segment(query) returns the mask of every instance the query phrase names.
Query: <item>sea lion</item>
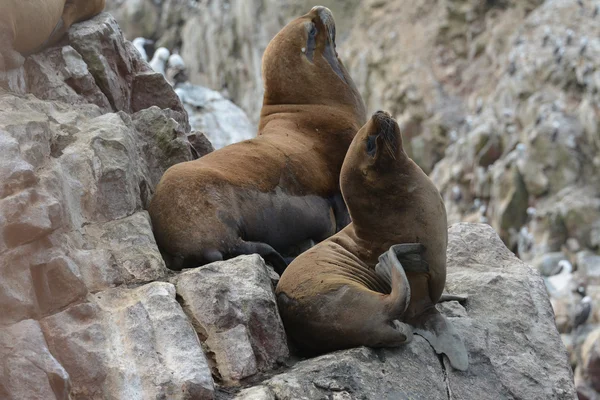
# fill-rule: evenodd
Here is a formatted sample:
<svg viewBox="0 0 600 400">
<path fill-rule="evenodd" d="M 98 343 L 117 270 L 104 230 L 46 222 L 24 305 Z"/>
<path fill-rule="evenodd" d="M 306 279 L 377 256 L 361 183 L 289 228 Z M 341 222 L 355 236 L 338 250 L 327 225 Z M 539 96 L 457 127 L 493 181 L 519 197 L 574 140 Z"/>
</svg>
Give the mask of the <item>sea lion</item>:
<svg viewBox="0 0 600 400">
<path fill-rule="evenodd" d="M 68 30 L 73 23 L 88 19 L 98 14 L 104 9 L 106 0 L 3 0 L 0 16 L 0 70 L 7 70 L 20 67 L 24 61 L 24 57 L 58 41 Z"/>
<path fill-rule="evenodd" d="M 281 272 L 287 265 L 281 254 L 302 243 L 323 241 L 349 222 L 349 217 L 339 189 L 339 174 L 346 151 L 356 133 L 366 120 L 364 102 L 335 50 L 335 24 L 330 10 L 319 6 L 288 24 L 271 40 L 263 56 L 262 71 L 265 90 L 257 137 L 227 146 L 194 161 L 174 165 L 165 172 L 156 189 L 149 210 L 157 243 L 171 269 L 191 267 L 244 254 L 258 253 Z"/>
<path fill-rule="evenodd" d="M 465 370 L 468 365 L 468 357 L 462 341 L 448 321 L 433 306 L 440 300 L 445 283 L 446 273 L 447 221 L 443 200 L 431 180 L 405 153 L 398 124 L 386 112 L 377 112 L 355 137 L 342 166 L 340 181 L 341 189 L 352 219 L 351 223 L 340 232 L 298 256 L 283 273 L 276 289 L 279 310 L 287 332 L 300 349 L 310 353 L 320 353 L 363 345 L 374 347 L 393 347 L 410 341 L 414 332 L 426 338 L 438 353 L 446 353 L 455 368 Z"/>
</svg>

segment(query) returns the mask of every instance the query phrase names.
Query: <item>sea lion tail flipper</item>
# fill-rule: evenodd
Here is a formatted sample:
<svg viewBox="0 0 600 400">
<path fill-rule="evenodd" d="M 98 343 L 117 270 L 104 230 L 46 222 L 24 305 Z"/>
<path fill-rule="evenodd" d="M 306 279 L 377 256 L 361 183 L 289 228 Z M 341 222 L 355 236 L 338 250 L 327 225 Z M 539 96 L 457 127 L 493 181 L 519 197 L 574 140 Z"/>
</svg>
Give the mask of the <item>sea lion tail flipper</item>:
<svg viewBox="0 0 600 400">
<path fill-rule="evenodd" d="M 281 275 L 287 267 L 287 264 L 282 256 L 268 244 L 261 242 L 240 241 L 242 242 L 235 248 L 233 256 L 245 254 L 258 254 L 268 263 L 274 268 L 277 273 Z"/>
<path fill-rule="evenodd" d="M 399 318 L 406 310 L 410 302 L 410 286 L 402 264 L 401 264 L 392 248 L 379 256 L 379 262 L 375 268 L 376 273 L 391 286 L 391 292 L 387 298 L 390 309 L 390 316 L 393 320 Z"/>
<path fill-rule="evenodd" d="M 466 371 L 468 367 L 468 354 L 462 339 L 450 322 L 433 307 L 430 311 L 417 317 L 416 321 L 409 321 L 409 323 L 415 327 L 414 333 L 421 336 L 427 340 L 434 349 L 437 354 L 445 354 L 448 358 L 452 367 L 458 370 Z"/>
<path fill-rule="evenodd" d="M 450 301 L 454 301 L 463 302 L 467 301 L 468 297 L 468 295 L 464 294 L 465 295 L 460 295 L 442 294 L 439 300 L 438 299 L 438 303 Z"/>
<path fill-rule="evenodd" d="M 426 273 L 429 272 L 429 264 L 423 259 L 422 254 L 425 249 L 421 243 L 403 243 L 391 246 L 390 250 L 394 252 L 406 272 L 422 272 Z"/>
</svg>

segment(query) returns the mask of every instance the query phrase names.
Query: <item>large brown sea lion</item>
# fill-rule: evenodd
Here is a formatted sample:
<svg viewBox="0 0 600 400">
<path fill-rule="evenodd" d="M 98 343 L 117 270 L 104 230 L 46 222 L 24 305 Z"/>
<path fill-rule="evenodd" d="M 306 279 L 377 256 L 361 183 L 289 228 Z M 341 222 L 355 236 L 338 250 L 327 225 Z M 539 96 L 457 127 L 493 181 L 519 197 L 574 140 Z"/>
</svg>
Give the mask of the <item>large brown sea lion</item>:
<svg viewBox="0 0 600 400">
<path fill-rule="evenodd" d="M 355 137 L 342 166 L 340 184 L 352 221 L 346 228 L 297 257 L 283 273 L 276 289 L 279 308 L 287 332 L 299 348 L 314 354 L 363 345 L 374 347 L 394 347 L 411 340 L 413 331 L 427 339 L 438 353 L 446 353 L 455 368 L 463 370 L 468 367 L 468 357 L 464 345 L 449 322 L 433 306 L 439 301 L 445 284 L 446 271 L 447 221 L 443 200 L 431 180 L 405 153 L 398 124 L 386 113 L 377 111 Z"/>
<path fill-rule="evenodd" d="M 88 19 L 101 12 L 105 6 L 105 0 L 2 0 L 0 8 L 0 71 L 21 67 L 24 61 L 23 57 L 59 40 L 68 30 L 73 23 Z"/>
<path fill-rule="evenodd" d="M 194 161 L 178 164 L 168 169 L 158 184 L 149 209 L 157 242 L 170 269 L 191 267 L 248 253 L 258 253 L 281 272 L 287 266 L 281 255 L 302 242 L 325 240 L 350 221 L 339 188 L 339 174 L 345 154 L 354 136 L 366 120 L 364 104 L 351 78 L 337 55 L 335 48 L 335 24 L 331 13 L 326 7 L 315 7 L 307 14 L 289 23 L 270 42 L 263 57 L 262 71 L 265 91 L 257 138 L 227 146 Z"/>
</svg>

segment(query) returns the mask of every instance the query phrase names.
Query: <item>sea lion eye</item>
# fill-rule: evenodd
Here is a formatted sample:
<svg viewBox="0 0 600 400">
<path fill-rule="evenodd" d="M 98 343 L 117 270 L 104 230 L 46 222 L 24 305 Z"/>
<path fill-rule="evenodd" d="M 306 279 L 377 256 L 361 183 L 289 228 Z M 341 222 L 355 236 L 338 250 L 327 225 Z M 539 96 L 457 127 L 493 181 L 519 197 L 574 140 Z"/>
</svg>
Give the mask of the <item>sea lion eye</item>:
<svg viewBox="0 0 600 400">
<path fill-rule="evenodd" d="M 374 157 L 376 152 L 376 141 L 377 135 L 369 135 L 367 138 L 367 144 L 366 148 L 368 156 Z"/>
<path fill-rule="evenodd" d="M 316 26 L 313 22 L 309 31 L 309 38 L 314 38 L 316 35 L 318 31 Z"/>
</svg>

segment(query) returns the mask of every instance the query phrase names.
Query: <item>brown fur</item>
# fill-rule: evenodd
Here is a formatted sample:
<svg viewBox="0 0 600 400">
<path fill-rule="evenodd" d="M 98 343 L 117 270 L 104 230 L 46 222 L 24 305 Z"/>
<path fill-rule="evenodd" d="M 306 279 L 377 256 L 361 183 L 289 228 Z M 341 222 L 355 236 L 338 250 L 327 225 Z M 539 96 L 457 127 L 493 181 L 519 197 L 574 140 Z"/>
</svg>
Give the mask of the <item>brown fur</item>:
<svg viewBox="0 0 600 400">
<path fill-rule="evenodd" d="M 68 30 L 73 23 L 88 19 L 101 12 L 105 5 L 105 0 L 3 0 L 2 9 L 0 16 L 0 70 L 6 70 L 20 67 L 24 61 L 23 55 L 27 55 L 59 40 Z"/>
<path fill-rule="evenodd" d="M 429 178 L 404 152 L 398 124 L 386 114 L 379 112 L 358 132 L 349 149 L 341 171 L 341 189 L 353 222 L 335 235 L 304 253 L 291 263 L 282 276 L 276 289 L 279 307 L 287 332 L 303 350 L 319 353 L 362 345 L 377 347 L 396 346 L 410 339 L 410 334 L 394 325 L 395 320 L 411 323 L 421 315 L 428 312 L 439 299 L 445 284 L 446 270 L 447 225 L 445 208 L 441 196 Z M 398 277 L 392 277 L 392 286 L 375 271 L 379 256 L 393 245 L 403 243 L 421 243 L 425 247 L 421 257 L 429 264 L 429 273 L 406 272 L 410 286 L 410 294 L 397 292 Z M 367 140 L 375 134 L 376 153 L 367 154 Z M 409 296 L 408 310 L 404 303 Z"/>
<path fill-rule="evenodd" d="M 339 172 L 347 149 L 353 137 L 365 120 L 364 103 L 338 56 L 333 64 L 343 72 L 343 79 L 338 76 L 324 56 L 326 52 L 335 52 L 335 43 L 321 17 L 331 15 L 325 8 L 315 8 L 309 13 L 289 23 L 271 41 L 263 57 L 263 74 L 265 89 L 258 136 L 253 139 L 225 147 L 194 161 L 178 164 L 167 170 L 158 185 L 149 209 L 157 242 L 172 270 L 197 265 L 250 252 L 257 252 L 267 259 L 282 259 L 277 253 L 306 240 L 322 241 L 336 232 L 336 221 L 344 220 L 345 207 L 336 211 L 333 203 L 336 196 L 341 200 L 339 185 Z M 313 60 L 309 60 L 302 51 L 309 39 L 308 28 L 314 26 L 318 30 Z"/>
</svg>

